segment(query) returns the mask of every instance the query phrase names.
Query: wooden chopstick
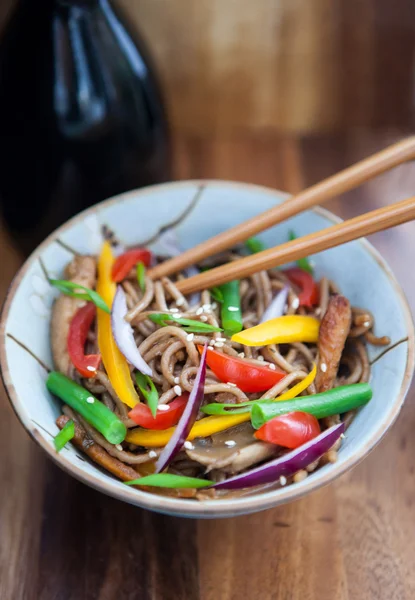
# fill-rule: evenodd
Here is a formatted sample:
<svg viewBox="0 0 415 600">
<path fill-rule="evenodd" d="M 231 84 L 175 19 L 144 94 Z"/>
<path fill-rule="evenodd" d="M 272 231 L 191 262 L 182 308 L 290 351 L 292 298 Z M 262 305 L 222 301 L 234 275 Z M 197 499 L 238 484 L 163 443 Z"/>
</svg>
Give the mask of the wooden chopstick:
<svg viewBox="0 0 415 600">
<path fill-rule="evenodd" d="M 356 239 L 406 222 L 415 219 L 415 196 L 388 206 L 375 210 L 286 243 L 240 259 L 177 282 L 176 286 L 182 293 L 187 294 L 206 289 L 237 279 L 241 279 L 259 271 L 279 266 L 342 244 Z"/>
<path fill-rule="evenodd" d="M 415 135 L 385 149 L 303 191 L 284 202 L 238 225 L 219 234 L 184 252 L 178 256 L 170 259 L 150 269 L 148 273 L 154 280 L 179 271 L 212 255 L 232 247 L 254 235 L 275 225 L 305 210 L 322 203 L 335 196 L 350 190 L 378 175 L 402 163 L 415 158 Z"/>
</svg>

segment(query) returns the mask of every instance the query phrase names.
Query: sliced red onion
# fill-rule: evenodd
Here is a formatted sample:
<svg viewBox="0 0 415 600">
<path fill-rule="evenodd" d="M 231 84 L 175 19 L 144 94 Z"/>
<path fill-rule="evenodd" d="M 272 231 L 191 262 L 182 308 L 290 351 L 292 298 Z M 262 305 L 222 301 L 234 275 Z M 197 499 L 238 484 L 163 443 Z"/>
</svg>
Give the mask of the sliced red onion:
<svg viewBox="0 0 415 600">
<path fill-rule="evenodd" d="M 298 471 L 305 468 L 319 458 L 331 448 L 338 439 L 344 430 L 344 423 L 341 423 L 328 429 L 312 440 L 292 451 L 252 470 L 241 474 L 211 486 L 216 489 L 238 489 L 251 487 L 275 481 L 281 476 L 289 477 Z"/>
<path fill-rule="evenodd" d="M 285 306 L 287 302 L 288 294 L 289 290 L 289 286 L 285 285 L 275 297 L 265 311 L 261 319 L 260 323 L 282 316 L 284 313 Z"/>
<path fill-rule="evenodd" d="M 195 377 L 194 384 L 184 411 L 179 421 L 173 434 L 157 460 L 156 467 L 156 473 L 161 473 L 182 448 L 196 419 L 199 410 L 204 396 L 204 388 L 206 372 L 206 364 L 207 344 L 205 344 L 201 358 L 199 368 Z"/>
<path fill-rule="evenodd" d="M 113 302 L 111 314 L 111 322 L 112 332 L 116 343 L 120 351 L 128 361 L 142 373 L 151 377 L 152 375 L 152 370 L 142 357 L 138 349 L 134 339 L 133 330 L 130 324 L 124 318 L 128 311 L 125 293 L 120 285 L 118 287 Z"/>
</svg>

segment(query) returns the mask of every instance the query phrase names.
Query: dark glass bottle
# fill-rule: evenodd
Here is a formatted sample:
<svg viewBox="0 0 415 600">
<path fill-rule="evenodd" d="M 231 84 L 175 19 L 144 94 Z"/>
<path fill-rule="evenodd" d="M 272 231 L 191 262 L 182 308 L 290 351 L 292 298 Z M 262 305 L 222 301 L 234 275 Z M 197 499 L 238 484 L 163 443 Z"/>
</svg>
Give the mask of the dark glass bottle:
<svg viewBox="0 0 415 600">
<path fill-rule="evenodd" d="M 154 72 L 141 42 L 132 37 L 108 0 L 19 0 L 0 43 L 0 199 L 4 221 L 22 250 L 28 253 L 53 229 L 68 218 L 86 207 L 115 194 L 138 187 L 168 180 L 170 175 L 167 122 Z"/>
</svg>

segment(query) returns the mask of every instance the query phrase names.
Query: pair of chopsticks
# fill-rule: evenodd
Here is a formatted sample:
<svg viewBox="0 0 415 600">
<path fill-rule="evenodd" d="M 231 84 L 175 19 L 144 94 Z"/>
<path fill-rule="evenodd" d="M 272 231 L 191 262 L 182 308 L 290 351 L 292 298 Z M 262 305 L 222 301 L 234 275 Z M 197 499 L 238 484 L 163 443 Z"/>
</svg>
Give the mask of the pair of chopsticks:
<svg viewBox="0 0 415 600">
<path fill-rule="evenodd" d="M 415 159 L 415 137 L 410 137 L 383 150 L 303 191 L 284 202 L 234 227 L 211 238 L 173 258 L 152 268 L 148 274 L 155 280 L 184 269 L 212 255 L 232 247 L 254 235 L 331 198 L 354 188 L 380 174 L 410 160 Z M 176 283 L 177 287 L 184 295 L 222 284 L 232 280 L 244 278 L 257 272 L 279 266 L 356 239 L 415 219 L 415 196 L 402 201 L 364 214 L 303 237 L 209 270 Z"/>
</svg>

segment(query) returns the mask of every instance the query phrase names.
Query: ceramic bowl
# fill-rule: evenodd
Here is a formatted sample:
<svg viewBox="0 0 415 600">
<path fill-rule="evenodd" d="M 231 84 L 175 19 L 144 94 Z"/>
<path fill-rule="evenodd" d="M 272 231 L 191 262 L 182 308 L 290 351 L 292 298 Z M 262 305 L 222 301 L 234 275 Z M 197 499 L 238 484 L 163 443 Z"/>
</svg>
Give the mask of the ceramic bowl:
<svg viewBox="0 0 415 600">
<path fill-rule="evenodd" d="M 372 369 L 371 382 L 374 393 L 373 400 L 360 411 L 350 427 L 339 454 L 338 462 L 320 468 L 301 483 L 236 499 L 199 502 L 158 496 L 126 486 L 90 462 L 69 444 L 60 454 L 56 454 L 52 441 L 58 430 L 54 420 L 61 414 L 60 402 L 48 393 L 45 386 L 46 367 L 52 367 L 49 334 L 50 309 L 57 292 L 46 283 L 45 270 L 52 276 L 61 277 L 66 264 L 73 256 L 72 250 L 81 253 L 97 253 L 102 241 L 101 230 L 103 225 L 108 225 L 125 245 L 148 244 L 157 252 L 157 234 L 168 225 L 175 227 L 182 246 L 188 248 L 289 198 L 287 194 L 257 186 L 217 181 L 191 181 L 166 184 L 130 192 L 108 200 L 83 212 L 58 229 L 45 240 L 23 265 L 11 285 L 3 310 L 1 325 L 0 352 L 3 379 L 13 407 L 22 424 L 33 438 L 58 465 L 76 478 L 102 492 L 129 503 L 152 510 L 172 515 L 207 518 L 236 516 L 266 509 L 294 500 L 330 482 L 362 460 L 379 441 L 394 422 L 401 408 L 412 376 L 414 361 L 414 331 L 411 315 L 403 293 L 387 264 L 366 240 L 353 242 L 314 256 L 316 276 L 327 276 L 335 281 L 353 304 L 369 309 L 376 316 L 376 333 L 390 336 L 393 346 L 385 352 L 384 348 L 369 346 Z M 323 229 L 340 220 L 322 208 L 315 208 L 267 231 L 260 236 L 269 247 L 286 241 L 290 228 L 300 235 Z"/>
</svg>

